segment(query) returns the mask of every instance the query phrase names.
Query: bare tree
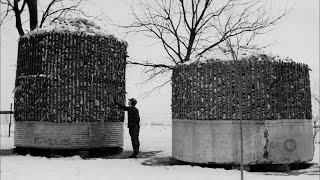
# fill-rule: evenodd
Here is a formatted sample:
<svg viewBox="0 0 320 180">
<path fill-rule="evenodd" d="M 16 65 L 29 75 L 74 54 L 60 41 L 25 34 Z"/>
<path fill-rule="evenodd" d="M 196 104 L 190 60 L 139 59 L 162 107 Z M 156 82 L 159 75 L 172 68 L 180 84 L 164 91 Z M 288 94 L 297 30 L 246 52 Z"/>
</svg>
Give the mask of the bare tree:
<svg viewBox="0 0 320 180">
<path fill-rule="evenodd" d="M 134 62 L 134 64 L 142 65 L 150 67 L 154 69 L 161 68 L 167 68 L 192 61 L 208 58 L 214 56 L 212 52 L 216 50 L 227 41 L 230 41 L 234 36 L 238 38 L 239 43 L 245 39 L 246 43 L 242 44 L 238 49 L 235 49 L 235 56 L 239 50 L 248 48 L 251 49 L 257 45 L 253 44 L 256 37 L 269 31 L 288 13 L 287 8 L 275 12 L 268 3 L 268 0 L 223 0 L 219 1 L 209 0 L 191 0 L 187 1 L 181 0 L 160 0 L 144 1 L 140 0 L 138 4 L 131 7 L 134 19 L 133 23 L 127 26 L 121 26 L 127 29 L 127 33 L 143 32 L 148 37 L 156 39 L 162 46 L 166 52 L 168 59 L 162 61 L 158 64 L 152 64 L 148 62 Z"/>
<path fill-rule="evenodd" d="M 45 5 L 39 7 L 37 0 L 1 0 L 1 12 L 0 25 L 11 20 L 14 16 L 15 20 L 15 25 L 18 32 L 20 36 L 24 35 L 26 31 L 23 25 L 25 22 L 29 21 L 30 23 L 29 27 L 29 31 L 31 31 L 38 27 L 42 27 L 51 22 L 59 18 L 66 17 L 83 16 L 87 16 L 85 12 L 83 11 L 81 5 L 88 0 L 47 0 Z M 38 20 L 38 15 L 39 11 L 41 13 L 40 24 Z M 25 10 L 27 5 L 29 15 L 25 15 Z"/>
</svg>

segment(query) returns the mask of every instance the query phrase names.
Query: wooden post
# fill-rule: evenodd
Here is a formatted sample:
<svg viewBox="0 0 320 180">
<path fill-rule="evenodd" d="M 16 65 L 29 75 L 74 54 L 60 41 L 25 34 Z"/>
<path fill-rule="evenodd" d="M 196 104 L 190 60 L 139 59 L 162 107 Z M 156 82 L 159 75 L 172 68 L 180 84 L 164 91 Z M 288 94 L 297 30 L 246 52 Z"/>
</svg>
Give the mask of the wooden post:
<svg viewBox="0 0 320 180">
<path fill-rule="evenodd" d="M 11 113 L 10 112 L 9 119 L 9 136 L 10 138 L 11 126 L 11 119 L 12 113 Z M 10 111 L 12 112 L 12 103 L 10 105 Z"/>
<path fill-rule="evenodd" d="M 241 118 L 242 114 L 242 110 L 241 110 L 240 111 L 240 132 L 241 144 L 240 142 L 241 146 L 241 163 L 240 167 L 241 171 L 241 180 L 245 179 L 244 178 L 243 173 L 243 153 L 244 155 L 243 150 L 243 132 L 242 125 L 243 127 L 242 116 Z M 241 108 L 240 106 L 240 110 Z"/>
<path fill-rule="evenodd" d="M 242 83 L 243 83 L 242 76 L 243 75 L 241 74 L 245 72 L 242 72 L 241 63 L 237 58 L 234 58 L 235 63 L 236 61 L 237 69 L 236 78 L 238 78 L 237 82 L 236 83 L 238 82 L 240 94 L 239 99 L 239 109 L 240 127 L 240 150 L 241 156 L 240 161 L 241 179 L 242 180 L 244 180 L 243 169 L 243 153 L 244 155 L 243 146 L 243 121 L 242 115 L 243 117 L 242 106 L 242 93 L 243 87 Z"/>
<path fill-rule="evenodd" d="M 237 67 L 235 72 L 236 76 L 236 85 L 238 82 L 239 87 L 238 88 L 238 94 L 240 94 L 239 99 L 239 109 L 240 127 L 240 150 L 241 156 L 240 161 L 241 179 L 242 180 L 244 180 L 243 169 L 243 153 L 244 155 L 243 146 L 243 120 L 243 113 L 242 104 L 243 98 L 242 100 L 243 83 L 242 76 L 244 72 L 242 72 L 243 70 L 241 65 L 241 61 L 238 60 L 238 56 L 234 50 L 230 43 L 227 43 L 227 47 L 228 46 L 232 56 L 232 58 L 235 63 L 235 67 Z M 231 41 L 228 38 L 229 42 Z"/>
</svg>

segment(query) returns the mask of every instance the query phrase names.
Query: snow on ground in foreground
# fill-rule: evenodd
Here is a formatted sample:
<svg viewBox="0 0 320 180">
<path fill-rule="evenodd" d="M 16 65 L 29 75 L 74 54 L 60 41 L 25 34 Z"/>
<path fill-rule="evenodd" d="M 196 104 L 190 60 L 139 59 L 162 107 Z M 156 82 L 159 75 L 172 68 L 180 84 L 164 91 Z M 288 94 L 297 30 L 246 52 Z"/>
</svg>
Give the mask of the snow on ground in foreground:
<svg viewBox="0 0 320 180">
<path fill-rule="evenodd" d="M 141 180 L 146 179 L 172 180 L 181 179 L 185 180 L 190 179 L 204 180 L 207 179 L 223 179 L 227 180 L 240 179 L 240 171 L 236 170 L 231 170 L 204 168 L 196 166 L 184 165 L 177 165 L 171 166 L 157 165 L 149 166 L 141 164 L 149 158 L 131 159 L 114 159 L 92 158 L 87 160 L 82 159 L 78 156 L 59 158 L 51 158 L 27 156 L 9 155 L 0 157 L 1 163 L 1 180 L 21 180 L 29 179 L 36 180 L 40 179 L 53 180 L 61 180 L 65 179 L 69 180 L 100 179 L 137 179 Z M 145 152 L 154 151 L 162 151 L 155 156 L 158 157 L 171 157 L 171 126 L 142 126 L 140 135 L 141 145 L 141 151 Z M 246 180 L 262 179 L 271 180 L 294 179 L 313 180 L 318 179 L 317 173 L 319 166 L 316 165 L 308 169 L 295 171 L 290 174 L 286 173 L 282 173 L 244 172 L 244 176 Z M 124 151 L 131 151 L 131 145 L 127 129 L 126 127 L 124 136 L 125 140 L 124 145 Z M 319 144 L 317 144 L 313 162 L 319 163 Z M 12 143 L 6 147 L 13 147 L 13 142 L 11 139 L 2 143 Z M 1 139 L 6 138 L 2 135 Z M 319 142 L 319 136 L 316 141 Z"/>
</svg>

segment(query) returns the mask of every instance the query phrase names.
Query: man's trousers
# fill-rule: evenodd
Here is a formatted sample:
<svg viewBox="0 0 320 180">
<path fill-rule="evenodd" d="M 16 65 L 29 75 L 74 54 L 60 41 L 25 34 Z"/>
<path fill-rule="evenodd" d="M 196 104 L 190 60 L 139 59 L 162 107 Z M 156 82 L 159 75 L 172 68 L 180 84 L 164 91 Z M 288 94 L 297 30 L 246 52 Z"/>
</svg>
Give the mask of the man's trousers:
<svg viewBox="0 0 320 180">
<path fill-rule="evenodd" d="M 138 126 L 134 126 L 136 127 L 129 127 L 129 132 L 131 139 L 133 150 L 133 154 L 139 154 L 139 145 L 140 147 L 139 139 L 139 135 L 140 127 Z"/>
</svg>

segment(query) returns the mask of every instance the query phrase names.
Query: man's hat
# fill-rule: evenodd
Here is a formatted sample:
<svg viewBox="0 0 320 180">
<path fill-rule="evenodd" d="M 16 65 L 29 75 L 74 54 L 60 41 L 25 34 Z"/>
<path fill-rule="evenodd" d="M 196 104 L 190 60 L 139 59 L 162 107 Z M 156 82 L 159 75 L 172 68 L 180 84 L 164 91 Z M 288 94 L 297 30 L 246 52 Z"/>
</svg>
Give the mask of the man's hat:
<svg viewBox="0 0 320 180">
<path fill-rule="evenodd" d="M 133 105 L 136 105 L 137 104 L 137 100 L 134 98 L 129 98 L 131 99 L 127 99 L 133 103 Z"/>
</svg>

